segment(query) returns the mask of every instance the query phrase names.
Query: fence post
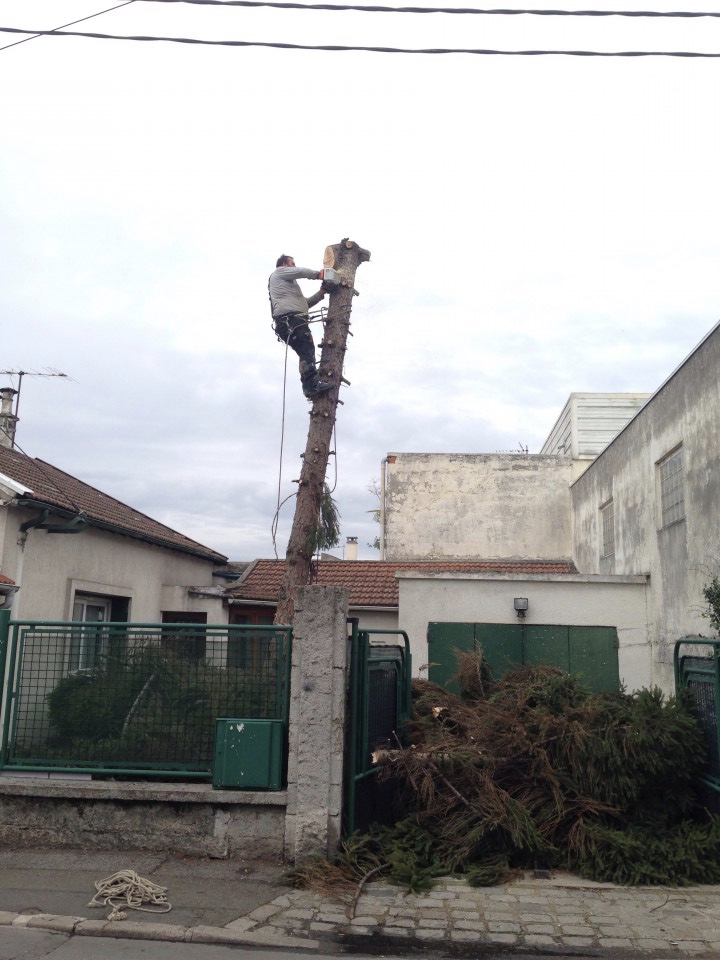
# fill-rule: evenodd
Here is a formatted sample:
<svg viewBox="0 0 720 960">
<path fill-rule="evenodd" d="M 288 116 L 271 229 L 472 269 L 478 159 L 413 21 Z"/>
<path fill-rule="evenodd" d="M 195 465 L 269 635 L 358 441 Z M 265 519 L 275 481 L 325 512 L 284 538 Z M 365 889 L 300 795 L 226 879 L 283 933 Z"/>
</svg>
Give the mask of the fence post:
<svg viewBox="0 0 720 960">
<path fill-rule="evenodd" d="M 7 747 L 5 729 L 5 715 L 9 707 L 9 684 L 6 677 L 8 644 L 9 640 L 9 628 L 11 613 L 10 609 L 0 609 L 0 770 L 4 766 Z"/>
<path fill-rule="evenodd" d="M 288 861 L 300 863 L 315 855 L 330 856 L 336 849 L 341 832 L 347 657 L 347 634 L 348 592 L 345 588 L 311 585 L 299 589 L 295 608 L 290 695 L 288 775 L 288 797 L 285 831 L 285 851 Z"/>
</svg>

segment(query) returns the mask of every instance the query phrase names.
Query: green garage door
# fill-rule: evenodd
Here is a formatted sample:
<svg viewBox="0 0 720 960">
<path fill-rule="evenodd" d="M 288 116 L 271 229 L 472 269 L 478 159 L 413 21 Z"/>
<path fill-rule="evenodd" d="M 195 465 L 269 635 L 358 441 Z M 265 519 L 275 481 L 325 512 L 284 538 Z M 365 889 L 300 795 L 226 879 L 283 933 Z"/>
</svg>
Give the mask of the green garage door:
<svg viewBox="0 0 720 960">
<path fill-rule="evenodd" d="M 548 664 L 574 674 L 579 674 L 594 691 L 620 691 L 617 634 L 615 627 L 520 624 L 496 624 L 431 622 L 428 626 L 429 679 L 452 689 L 451 678 L 458 672 L 455 650 L 470 651 L 481 649 L 494 675 L 499 677 L 514 666 L 529 664 Z"/>
</svg>

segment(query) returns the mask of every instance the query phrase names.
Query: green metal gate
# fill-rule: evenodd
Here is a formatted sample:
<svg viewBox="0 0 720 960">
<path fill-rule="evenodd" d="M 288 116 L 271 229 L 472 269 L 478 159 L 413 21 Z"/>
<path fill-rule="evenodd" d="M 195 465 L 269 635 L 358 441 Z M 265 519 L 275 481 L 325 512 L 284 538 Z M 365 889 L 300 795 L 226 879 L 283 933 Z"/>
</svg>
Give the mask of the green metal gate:
<svg viewBox="0 0 720 960">
<path fill-rule="evenodd" d="M 708 749 L 709 764 L 708 775 L 702 778 L 704 783 L 715 792 L 720 793 L 720 639 L 707 639 L 699 637 L 686 637 L 676 642 L 674 650 L 674 660 L 676 689 L 686 687 L 693 692 L 695 700 L 695 713 L 704 734 Z"/>
<path fill-rule="evenodd" d="M 575 626 L 559 625 L 432 622 L 428 626 L 428 641 L 429 679 L 452 689 L 451 679 L 456 675 L 458 667 L 454 651 L 476 651 L 480 648 L 493 674 L 498 678 L 513 667 L 526 664 L 549 664 L 570 673 L 581 675 L 590 688 L 596 691 L 616 691 L 620 690 L 618 659 L 618 642 L 616 628 L 606 626 Z"/>
<path fill-rule="evenodd" d="M 366 827 L 374 818 L 378 792 L 375 780 L 376 767 L 373 763 L 372 754 L 379 747 L 397 747 L 401 742 L 402 730 L 411 713 L 411 661 L 409 639 L 404 631 L 359 629 L 357 619 L 350 619 L 350 644 L 349 720 L 346 744 L 346 781 L 345 828 L 347 833 Z"/>
</svg>

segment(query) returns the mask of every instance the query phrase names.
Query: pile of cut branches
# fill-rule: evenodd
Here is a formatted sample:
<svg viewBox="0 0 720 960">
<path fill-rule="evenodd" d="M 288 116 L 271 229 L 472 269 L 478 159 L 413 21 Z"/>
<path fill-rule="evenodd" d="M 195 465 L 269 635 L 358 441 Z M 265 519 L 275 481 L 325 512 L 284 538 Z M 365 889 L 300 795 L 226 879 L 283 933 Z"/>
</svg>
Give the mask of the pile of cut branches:
<svg viewBox="0 0 720 960">
<path fill-rule="evenodd" d="M 428 889 L 434 877 L 450 873 L 463 873 L 471 883 L 486 885 L 507 880 L 515 869 L 563 867 L 591 879 L 627 884 L 720 883 L 720 820 L 703 809 L 698 779 L 706 763 L 706 747 L 687 698 L 666 698 L 655 688 L 631 694 L 592 693 L 576 678 L 548 666 L 523 667 L 493 682 L 479 654 L 459 654 L 459 697 L 426 680 L 414 682 L 414 715 L 407 732 L 410 748 L 378 752 L 379 776 L 396 784 L 398 821 L 391 827 L 377 826 L 347 846 L 339 860 L 357 873 L 364 864 L 385 863 L 389 879 L 415 889 Z"/>
</svg>

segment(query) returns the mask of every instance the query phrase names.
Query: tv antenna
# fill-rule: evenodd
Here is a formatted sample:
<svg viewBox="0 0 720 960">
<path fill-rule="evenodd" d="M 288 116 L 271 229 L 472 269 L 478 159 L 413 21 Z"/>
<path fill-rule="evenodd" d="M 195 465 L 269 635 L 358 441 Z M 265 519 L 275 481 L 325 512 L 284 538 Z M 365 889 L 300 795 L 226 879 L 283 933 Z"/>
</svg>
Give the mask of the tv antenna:
<svg viewBox="0 0 720 960">
<path fill-rule="evenodd" d="M 5 375 L 19 378 L 15 399 L 14 416 L 17 418 L 23 377 L 27 376 L 38 377 L 59 377 L 69 379 L 73 379 L 66 374 L 53 368 L 47 367 L 45 371 L 5 370 L 0 370 L 0 375 Z"/>
</svg>

